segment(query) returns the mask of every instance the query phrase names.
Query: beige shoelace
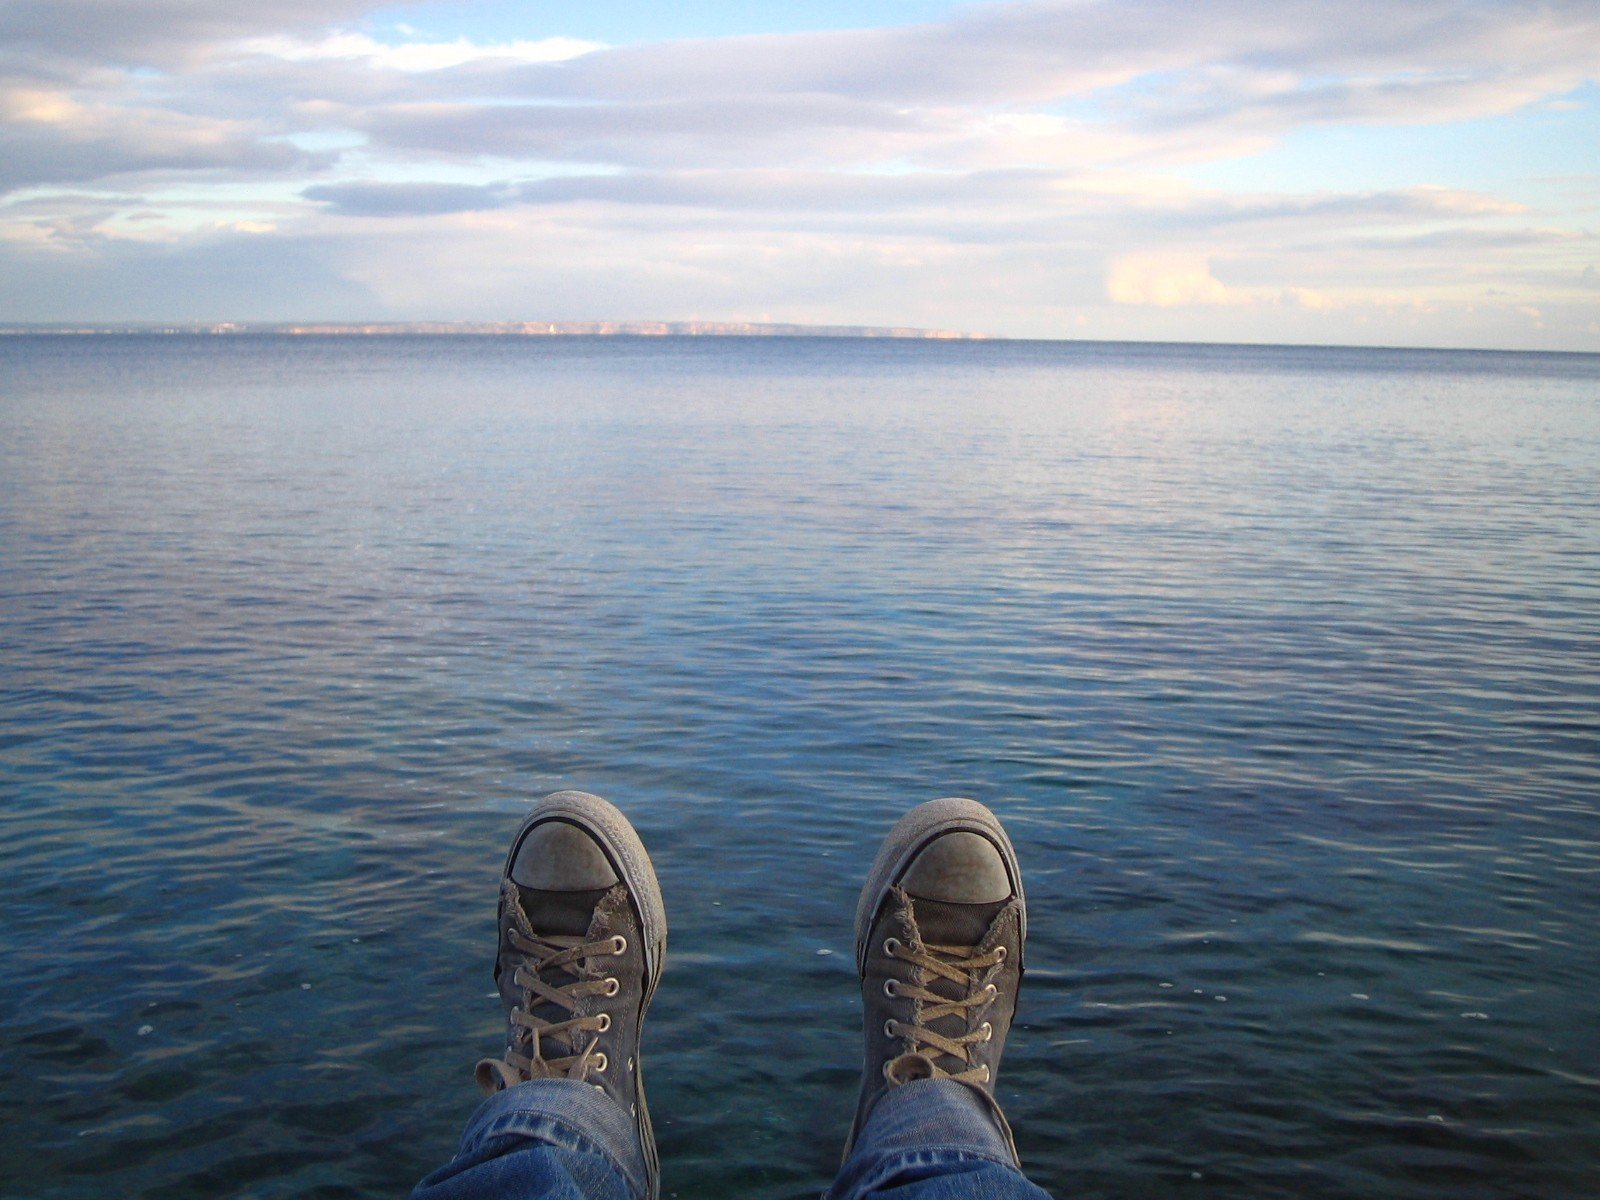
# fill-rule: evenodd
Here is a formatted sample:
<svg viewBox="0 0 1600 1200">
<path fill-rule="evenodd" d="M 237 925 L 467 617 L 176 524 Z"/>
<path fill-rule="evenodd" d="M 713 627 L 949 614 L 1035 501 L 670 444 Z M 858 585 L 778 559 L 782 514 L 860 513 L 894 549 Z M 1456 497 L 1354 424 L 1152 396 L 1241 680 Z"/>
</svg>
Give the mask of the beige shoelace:
<svg viewBox="0 0 1600 1200">
<path fill-rule="evenodd" d="M 627 945 L 621 934 L 592 943 L 576 936 L 532 935 L 511 925 L 506 930 L 512 946 L 528 960 L 515 968 L 513 983 L 524 990 L 522 1004 L 511 1009 L 510 1022 L 527 1033 L 519 1040 L 526 1053 L 516 1045 L 509 1047 L 503 1059 L 484 1059 L 477 1064 L 476 1077 L 482 1089 L 491 1093 L 533 1078 L 567 1078 L 586 1082 L 591 1071 L 604 1071 L 609 1065 L 603 1052 L 598 1051 L 599 1036 L 589 1038 L 581 1051 L 575 1051 L 578 1032 L 604 1033 L 612 1026 L 609 1013 L 590 1014 L 553 1022 L 534 1015 L 530 1010 L 542 1001 L 572 1012 L 580 1000 L 596 995 L 615 996 L 620 982 L 614 977 L 584 978 L 583 962 L 591 957 L 622 955 Z M 543 1040 L 562 1035 L 573 1052 L 561 1057 L 545 1057 Z M 540 976 L 559 970 L 575 979 L 557 987 Z"/>
<path fill-rule="evenodd" d="M 885 1024 L 886 1034 L 909 1039 L 915 1049 L 886 1063 L 883 1071 L 892 1083 L 902 1083 L 913 1077 L 951 1078 L 963 1082 L 982 1084 L 989 1082 L 989 1067 L 972 1061 L 973 1047 L 989 1042 L 994 1033 L 988 1021 L 953 1039 L 928 1028 L 928 1024 L 942 1017 L 960 1015 L 969 1027 L 998 999 L 998 989 L 989 979 L 1008 953 L 1003 945 L 982 953 L 977 947 L 925 945 L 920 952 L 891 937 L 884 948 L 893 957 L 912 964 L 932 975 L 960 985 L 965 994 L 955 999 L 909 982 L 889 980 L 888 995 L 920 1001 L 920 1024 L 889 1019 Z M 948 1070 L 937 1063 L 936 1056 L 947 1056 L 960 1064 L 956 1070 Z M 937 1053 L 923 1053 L 923 1046 Z"/>
</svg>

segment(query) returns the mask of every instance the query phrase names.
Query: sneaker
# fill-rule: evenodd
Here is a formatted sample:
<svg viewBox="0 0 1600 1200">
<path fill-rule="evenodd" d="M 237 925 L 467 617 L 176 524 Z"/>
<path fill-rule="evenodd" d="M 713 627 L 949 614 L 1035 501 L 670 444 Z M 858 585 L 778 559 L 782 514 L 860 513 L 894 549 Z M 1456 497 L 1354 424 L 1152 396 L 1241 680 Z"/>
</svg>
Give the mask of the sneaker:
<svg viewBox="0 0 1600 1200">
<path fill-rule="evenodd" d="M 590 794 L 565 790 L 543 798 L 525 820 L 512 843 L 501 883 L 498 949 L 494 977 L 508 1016 L 506 1051 L 501 1058 L 480 1060 L 474 1075 L 488 1094 L 533 1079 L 569 1079 L 594 1086 L 634 1116 L 645 1153 L 652 1198 L 659 1193 L 659 1164 L 641 1080 L 639 1040 L 642 1020 L 663 969 L 667 926 L 662 897 L 650 859 L 632 826 L 612 804 Z"/>
<path fill-rule="evenodd" d="M 971 800 L 951 798 L 924 803 L 905 815 L 891 831 L 877 856 L 860 899 L 856 921 L 857 966 L 863 982 L 865 1058 L 858 1109 L 845 1150 L 846 1158 L 880 1097 L 893 1088 L 916 1079 L 952 1079 L 979 1092 L 996 1117 L 1015 1158 L 1015 1142 L 992 1094 L 1003 1048 L 1014 1014 L 1022 974 L 1026 916 L 1020 871 L 1013 848 L 1000 822 L 986 807 Z"/>
</svg>

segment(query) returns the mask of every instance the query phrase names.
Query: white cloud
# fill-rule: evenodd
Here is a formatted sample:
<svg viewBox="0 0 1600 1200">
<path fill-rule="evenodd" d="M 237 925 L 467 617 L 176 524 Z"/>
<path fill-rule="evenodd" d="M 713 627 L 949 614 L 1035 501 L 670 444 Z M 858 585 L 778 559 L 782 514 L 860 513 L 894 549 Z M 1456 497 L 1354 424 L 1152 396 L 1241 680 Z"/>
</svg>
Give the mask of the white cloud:
<svg viewBox="0 0 1600 1200">
<path fill-rule="evenodd" d="M 307 167 L 325 158 L 264 137 L 271 129 L 258 122 L 227 120 L 157 108 L 138 108 L 77 98 L 71 92 L 0 88 L 0 193 L 35 185 L 91 182 L 130 172 L 167 171 L 237 171 L 279 173 Z"/>
<path fill-rule="evenodd" d="M 0 53 L 13 60 L 74 63 L 82 66 L 108 63 L 176 68 L 199 62 L 236 39 L 295 30 L 313 30 L 385 7 L 381 0 L 9 0 L 0 7 Z"/>
<path fill-rule="evenodd" d="M 299 39 L 283 36 L 248 39 L 237 44 L 236 52 L 296 62 L 314 62 L 328 60 L 358 60 L 365 69 L 409 72 L 437 71 L 472 63 L 543 63 L 564 62 L 606 47 L 601 43 L 565 37 L 495 43 L 475 43 L 463 37 L 447 42 L 412 41 L 396 44 L 384 43 L 360 33 L 339 32 L 316 39 Z"/>
<path fill-rule="evenodd" d="M 1131 305 L 1153 305 L 1162 308 L 1199 305 L 1222 305 L 1248 302 L 1245 297 L 1231 291 L 1213 276 L 1209 260 L 1200 255 L 1155 253 L 1126 256 L 1113 263 L 1107 281 L 1107 296 L 1113 303 Z"/>
</svg>

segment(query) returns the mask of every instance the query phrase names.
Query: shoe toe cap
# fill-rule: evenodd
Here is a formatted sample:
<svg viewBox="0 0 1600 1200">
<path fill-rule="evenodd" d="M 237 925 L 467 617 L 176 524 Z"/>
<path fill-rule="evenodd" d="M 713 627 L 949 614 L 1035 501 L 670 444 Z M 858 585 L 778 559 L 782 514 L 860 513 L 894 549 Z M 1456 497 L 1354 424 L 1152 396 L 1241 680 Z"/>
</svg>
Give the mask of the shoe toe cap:
<svg viewBox="0 0 1600 1200">
<path fill-rule="evenodd" d="M 563 820 L 550 820 L 534 826 L 523 839 L 517 849 L 510 872 L 512 880 L 521 887 L 550 891 L 586 891 L 610 887 L 618 883 L 618 876 L 599 843 L 580 827 Z"/>
<path fill-rule="evenodd" d="M 959 830 L 943 834 L 927 844 L 915 857 L 900 879 L 900 886 L 913 897 L 946 903 L 987 904 L 1007 900 L 1012 894 L 1012 883 L 1003 857 L 995 845 L 980 834 Z"/>
</svg>

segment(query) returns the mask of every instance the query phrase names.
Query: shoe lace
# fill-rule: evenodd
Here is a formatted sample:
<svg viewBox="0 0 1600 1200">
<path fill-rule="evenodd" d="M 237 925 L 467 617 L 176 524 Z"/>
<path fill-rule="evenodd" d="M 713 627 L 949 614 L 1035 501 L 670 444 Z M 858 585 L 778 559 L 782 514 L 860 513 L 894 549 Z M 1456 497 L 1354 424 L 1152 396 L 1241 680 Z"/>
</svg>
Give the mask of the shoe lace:
<svg viewBox="0 0 1600 1200">
<path fill-rule="evenodd" d="M 885 1033 L 908 1040 L 911 1049 L 885 1064 L 883 1072 L 893 1085 L 915 1078 L 949 1078 L 963 1082 L 985 1084 L 991 1079 L 988 1064 L 973 1061 L 975 1047 L 989 1042 L 994 1034 L 991 1023 L 981 1020 L 1000 995 L 992 978 L 1008 954 L 1004 944 L 985 951 L 978 947 L 923 944 L 919 949 L 890 937 L 884 947 L 890 956 L 918 967 L 932 983 L 935 978 L 945 980 L 961 989 L 957 995 L 946 995 L 914 982 L 891 980 L 890 995 L 919 1002 L 913 1009 L 921 1020 L 914 1022 L 891 1019 L 885 1022 Z M 960 1016 L 968 1031 L 953 1037 L 929 1028 L 930 1023 L 948 1016 Z M 941 1065 L 940 1058 L 951 1060 L 951 1066 Z"/>
<path fill-rule="evenodd" d="M 614 977 L 600 977 L 585 969 L 588 959 L 620 955 L 626 951 L 626 939 L 617 934 L 594 942 L 578 936 L 542 935 L 509 923 L 505 931 L 511 947 L 524 957 L 513 971 L 513 984 L 522 990 L 521 1002 L 509 1011 L 512 1039 L 502 1059 L 480 1060 L 475 1071 L 480 1086 L 489 1093 L 535 1078 L 565 1078 L 586 1082 L 592 1071 L 604 1071 L 609 1064 L 599 1048 L 599 1036 L 611 1028 L 610 1014 L 592 1013 L 551 1020 L 534 1012 L 535 1006 L 552 1006 L 571 1014 L 586 997 L 616 995 L 620 982 Z M 568 1053 L 549 1056 L 544 1045 L 547 1039 L 564 1039 Z M 593 1035 L 579 1048 L 580 1035 L 587 1032 Z"/>
</svg>

